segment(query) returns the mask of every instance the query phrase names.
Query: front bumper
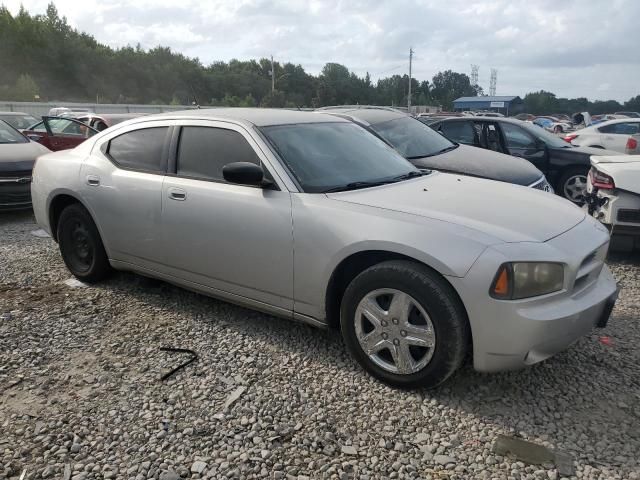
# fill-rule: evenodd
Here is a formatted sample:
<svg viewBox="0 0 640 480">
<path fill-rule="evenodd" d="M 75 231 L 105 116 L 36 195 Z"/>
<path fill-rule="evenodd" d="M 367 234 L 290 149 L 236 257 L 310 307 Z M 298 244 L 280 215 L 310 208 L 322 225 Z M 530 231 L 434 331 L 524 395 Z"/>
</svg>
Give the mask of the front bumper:
<svg viewBox="0 0 640 480">
<path fill-rule="evenodd" d="M 618 286 L 608 267 L 603 264 L 608 245 L 608 234 L 597 227 L 592 219 L 588 218 L 568 232 L 544 243 L 506 244 L 488 249 L 476 262 L 464 279 L 449 279 L 459 293 L 467 310 L 472 331 L 475 370 L 485 372 L 518 369 L 544 360 L 563 350 L 598 326 L 604 326 L 617 296 Z M 561 292 L 533 298 L 511 301 L 495 300 L 488 295 L 490 284 L 499 265 L 504 262 L 517 260 L 540 261 L 556 261 L 565 263 L 565 286 Z"/>
<path fill-rule="evenodd" d="M 0 181 L 0 211 L 7 211 L 12 210 L 27 209 L 31 208 L 31 200 L 30 183 L 23 183 L 4 181 Z"/>
</svg>

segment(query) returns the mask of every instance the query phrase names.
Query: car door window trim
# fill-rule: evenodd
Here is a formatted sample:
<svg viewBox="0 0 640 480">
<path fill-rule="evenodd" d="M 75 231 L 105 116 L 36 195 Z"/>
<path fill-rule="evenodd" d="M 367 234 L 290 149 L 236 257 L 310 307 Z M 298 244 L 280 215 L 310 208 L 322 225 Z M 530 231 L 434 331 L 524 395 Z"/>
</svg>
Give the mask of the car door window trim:
<svg viewBox="0 0 640 480">
<path fill-rule="evenodd" d="M 159 126 L 152 126 L 129 130 L 111 138 L 100 146 L 100 150 L 105 157 L 116 167 L 121 170 L 158 175 L 167 175 L 167 169 L 170 143 L 175 126 L 169 125 L 161 125 Z M 154 128 L 160 128 L 167 129 L 163 143 L 161 157 L 161 163 L 158 170 L 151 170 L 126 166 L 122 165 L 113 157 L 109 153 L 111 142 L 121 136 L 136 132 L 143 130 L 153 129 Z"/>
<path fill-rule="evenodd" d="M 168 167 L 166 175 L 173 178 L 178 178 L 219 184 L 239 186 L 258 189 L 265 189 L 277 191 L 281 191 L 280 187 L 275 180 L 274 176 L 262 158 L 246 136 L 240 131 L 236 129 L 216 126 L 210 126 L 181 124 L 176 126 L 170 140 L 168 159 Z M 263 186 L 238 184 L 229 182 L 223 179 L 216 179 L 208 177 L 192 176 L 182 174 L 178 174 L 179 152 L 181 138 L 183 129 L 188 127 L 203 128 L 213 128 L 222 130 L 226 130 L 238 133 L 245 140 L 247 144 L 253 151 L 259 161 L 262 168 L 265 174 L 265 178 L 271 180 L 272 184 L 267 188 Z"/>
</svg>

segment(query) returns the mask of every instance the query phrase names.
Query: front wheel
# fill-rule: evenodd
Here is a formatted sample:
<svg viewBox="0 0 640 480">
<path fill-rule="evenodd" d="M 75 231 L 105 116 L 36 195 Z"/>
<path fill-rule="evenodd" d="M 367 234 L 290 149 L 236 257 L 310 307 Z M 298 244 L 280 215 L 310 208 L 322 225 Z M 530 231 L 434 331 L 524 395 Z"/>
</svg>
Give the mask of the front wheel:
<svg viewBox="0 0 640 480">
<path fill-rule="evenodd" d="M 104 279 L 112 271 L 97 228 L 88 211 L 81 204 L 72 204 L 64 209 L 59 218 L 57 230 L 57 236 L 61 254 L 66 265 L 73 275 L 82 281 L 92 283 Z"/>
<path fill-rule="evenodd" d="M 557 191 L 561 193 L 567 199 L 579 205 L 584 203 L 586 194 L 588 169 L 580 168 L 570 168 L 564 172 L 559 180 Z"/>
<path fill-rule="evenodd" d="M 401 388 L 434 387 L 445 381 L 460 367 L 466 354 L 470 339 L 470 330 L 465 310 L 452 287 L 438 274 L 425 266 L 409 261 L 389 261 L 372 266 L 358 275 L 346 289 L 341 306 L 341 330 L 347 349 L 370 374 L 388 384 Z"/>
</svg>

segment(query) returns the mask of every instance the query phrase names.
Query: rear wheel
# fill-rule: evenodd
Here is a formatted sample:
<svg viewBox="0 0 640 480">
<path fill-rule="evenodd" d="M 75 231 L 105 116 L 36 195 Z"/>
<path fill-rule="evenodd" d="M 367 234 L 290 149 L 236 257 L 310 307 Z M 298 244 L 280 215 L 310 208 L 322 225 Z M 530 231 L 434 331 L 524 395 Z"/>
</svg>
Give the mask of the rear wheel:
<svg viewBox="0 0 640 480">
<path fill-rule="evenodd" d="M 580 205 L 584 203 L 586 193 L 588 169 L 576 167 L 578 168 L 571 168 L 566 170 L 559 179 L 557 191 L 561 193 L 564 197 L 573 202 Z"/>
<path fill-rule="evenodd" d="M 410 261 L 389 261 L 371 267 L 359 274 L 346 289 L 341 306 L 341 331 L 348 350 L 363 367 L 375 377 L 391 385 L 404 388 L 435 387 L 444 381 L 458 369 L 464 359 L 470 339 L 470 330 L 465 311 L 451 286 L 436 273 L 424 266 Z"/>
<path fill-rule="evenodd" d="M 105 250 L 96 226 L 87 210 L 81 204 L 73 204 L 66 207 L 62 212 L 58 221 L 57 234 L 60 249 L 64 262 L 73 275 L 82 281 L 91 283 L 99 281 L 107 277 L 111 270 Z"/>
</svg>

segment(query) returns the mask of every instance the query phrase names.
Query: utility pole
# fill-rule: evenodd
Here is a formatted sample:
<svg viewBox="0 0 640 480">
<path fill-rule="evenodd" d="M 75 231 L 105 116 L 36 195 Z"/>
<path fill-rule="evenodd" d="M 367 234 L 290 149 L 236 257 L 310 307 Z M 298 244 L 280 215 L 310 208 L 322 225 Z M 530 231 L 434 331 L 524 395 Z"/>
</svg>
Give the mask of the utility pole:
<svg viewBox="0 0 640 480">
<path fill-rule="evenodd" d="M 412 72 L 412 61 L 413 53 L 414 53 L 411 47 L 410 46 L 409 63 L 409 76 L 408 97 L 407 103 L 408 107 L 408 112 L 410 115 L 411 111 L 411 94 Z"/>
<path fill-rule="evenodd" d="M 271 68 L 272 86 L 272 94 L 274 93 L 275 89 L 275 73 L 274 66 L 273 55 L 271 55 Z"/>
</svg>

